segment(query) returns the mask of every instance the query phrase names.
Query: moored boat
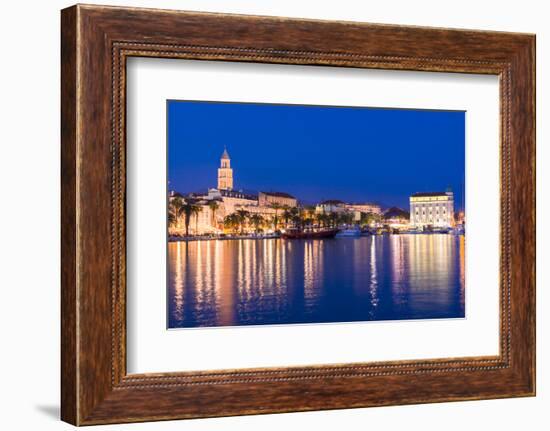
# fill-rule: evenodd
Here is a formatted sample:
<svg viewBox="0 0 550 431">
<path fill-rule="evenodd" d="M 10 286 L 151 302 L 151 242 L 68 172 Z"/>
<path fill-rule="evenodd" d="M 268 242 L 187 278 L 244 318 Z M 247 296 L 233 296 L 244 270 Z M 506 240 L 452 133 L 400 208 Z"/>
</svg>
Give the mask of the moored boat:
<svg viewBox="0 0 550 431">
<path fill-rule="evenodd" d="M 338 233 L 339 229 L 329 229 L 309 230 L 291 229 L 287 229 L 286 231 L 281 233 L 281 238 L 288 239 L 323 239 L 334 238 L 337 233 Z"/>
<path fill-rule="evenodd" d="M 454 235 L 463 235 L 465 234 L 465 230 L 463 225 L 458 225 L 460 226 L 457 226 L 448 233 L 450 233 Z"/>
<path fill-rule="evenodd" d="M 337 238 L 348 237 L 357 237 L 361 236 L 361 232 L 360 228 L 356 227 L 349 227 L 351 228 L 344 229 L 338 232 L 336 236 Z"/>
</svg>

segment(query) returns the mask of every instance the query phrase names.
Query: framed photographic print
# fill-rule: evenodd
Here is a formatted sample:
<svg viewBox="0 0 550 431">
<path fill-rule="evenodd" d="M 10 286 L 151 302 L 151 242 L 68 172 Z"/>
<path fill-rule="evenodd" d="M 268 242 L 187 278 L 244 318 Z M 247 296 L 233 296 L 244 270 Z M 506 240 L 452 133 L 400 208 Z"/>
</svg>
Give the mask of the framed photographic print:
<svg viewBox="0 0 550 431">
<path fill-rule="evenodd" d="M 81 425 L 527 396 L 535 395 L 535 40 L 534 35 L 80 5 L 62 10 L 62 420 Z"/>
</svg>

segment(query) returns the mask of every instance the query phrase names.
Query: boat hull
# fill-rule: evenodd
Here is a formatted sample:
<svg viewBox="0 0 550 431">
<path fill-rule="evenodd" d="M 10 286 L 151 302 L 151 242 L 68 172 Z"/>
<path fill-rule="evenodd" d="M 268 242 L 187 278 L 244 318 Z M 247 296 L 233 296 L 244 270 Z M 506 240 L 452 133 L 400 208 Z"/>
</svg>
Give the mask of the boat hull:
<svg viewBox="0 0 550 431">
<path fill-rule="evenodd" d="M 339 233 L 335 236 L 338 238 L 356 238 L 361 236 L 361 232 L 360 231 L 346 232 L 344 231 Z"/>
<path fill-rule="evenodd" d="M 299 231 L 293 232 L 286 232 L 281 234 L 281 238 L 286 239 L 326 239 L 335 237 L 339 230 L 337 229 L 331 229 L 327 230 L 308 232 Z"/>
</svg>

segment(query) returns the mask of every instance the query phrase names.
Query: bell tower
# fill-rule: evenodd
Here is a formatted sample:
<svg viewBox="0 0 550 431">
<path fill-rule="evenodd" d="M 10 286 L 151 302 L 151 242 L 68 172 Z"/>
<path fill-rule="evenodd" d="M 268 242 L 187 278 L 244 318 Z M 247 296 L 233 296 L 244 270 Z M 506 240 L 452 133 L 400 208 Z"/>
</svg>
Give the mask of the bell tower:
<svg viewBox="0 0 550 431">
<path fill-rule="evenodd" d="M 233 171 L 230 165 L 230 158 L 226 148 L 224 146 L 224 151 L 221 157 L 220 163 L 220 167 L 218 169 L 218 190 L 233 190 Z"/>
</svg>

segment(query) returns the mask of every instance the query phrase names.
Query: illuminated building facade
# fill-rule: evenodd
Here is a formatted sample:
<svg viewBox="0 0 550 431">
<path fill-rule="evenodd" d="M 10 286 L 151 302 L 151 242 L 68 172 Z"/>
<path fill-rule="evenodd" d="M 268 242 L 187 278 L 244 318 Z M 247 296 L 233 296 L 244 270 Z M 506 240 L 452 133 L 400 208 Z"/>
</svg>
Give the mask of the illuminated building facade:
<svg viewBox="0 0 550 431">
<path fill-rule="evenodd" d="M 298 203 L 296 198 L 289 194 L 281 192 L 260 192 L 258 196 L 258 204 L 261 206 L 272 206 L 273 204 L 277 204 L 283 207 L 296 207 Z"/>
<path fill-rule="evenodd" d="M 371 213 L 375 214 L 380 215 L 382 214 L 382 210 L 380 205 L 369 203 L 346 203 L 345 208 L 351 211 L 362 213 Z"/>
<path fill-rule="evenodd" d="M 225 211 L 225 215 L 228 215 L 236 211 L 237 207 L 247 206 L 251 206 L 258 205 L 258 200 L 256 195 L 250 194 L 245 193 L 241 191 L 231 190 L 227 190 L 209 189 L 207 199 L 218 199 L 222 200 L 224 205 Z"/>
<path fill-rule="evenodd" d="M 316 213 L 338 213 L 345 212 L 346 208 L 344 201 L 332 199 L 334 200 L 326 200 L 316 205 Z"/>
<path fill-rule="evenodd" d="M 226 148 L 224 148 L 224 151 L 221 157 L 220 162 L 220 166 L 218 169 L 218 190 L 233 190 L 233 171 L 231 167 L 230 158 Z"/>
<path fill-rule="evenodd" d="M 445 192 L 432 192 L 416 193 L 410 196 L 410 221 L 412 226 L 423 229 L 432 227 L 435 228 L 449 228 L 454 226 L 454 196 L 450 189 Z"/>
</svg>

